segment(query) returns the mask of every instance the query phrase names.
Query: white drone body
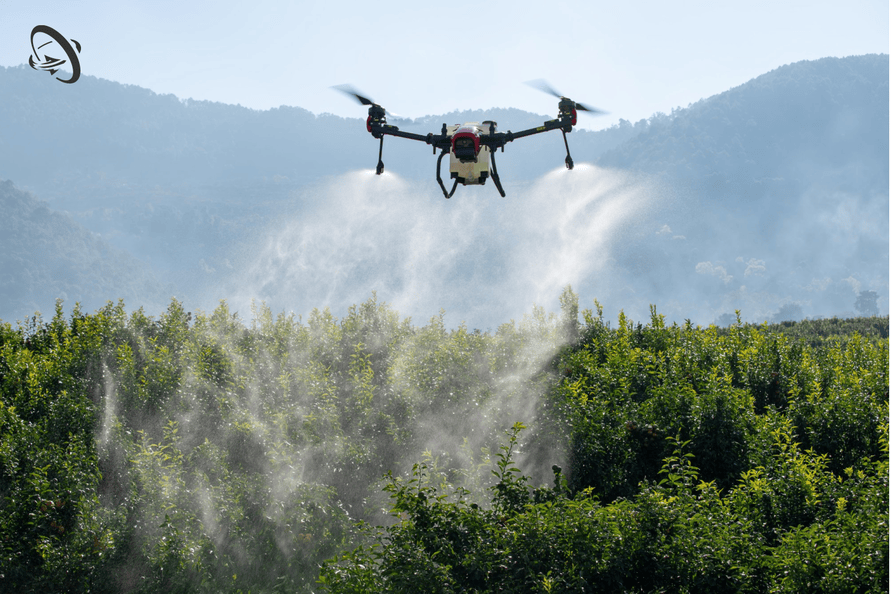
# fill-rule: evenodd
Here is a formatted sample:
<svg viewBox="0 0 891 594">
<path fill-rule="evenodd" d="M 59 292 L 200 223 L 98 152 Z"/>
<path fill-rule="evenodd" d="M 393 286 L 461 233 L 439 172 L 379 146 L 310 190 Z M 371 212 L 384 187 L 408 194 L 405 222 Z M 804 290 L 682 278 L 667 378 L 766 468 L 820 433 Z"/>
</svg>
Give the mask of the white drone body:
<svg viewBox="0 0 891 594">
<path fill-rule="evenodd" d="M 450 177 L 463 185 L 483 185 L 490 176 L 490 148 L 479 141 L 480 136 L 486 136 L 495 132 L 496 122 L 486 121 L 481 124 L 476 122 L 471 122 L 460 125 L 447 126 L 446 134 L 454 139 L 449 153 L 450 161 Z M 456 146 L 459 150 L 463 143 L 468 150 L 464 158 L 456 154 Z M 471 159 L 469 151 L 475 141 L 473 157 Z"/>
</svg>

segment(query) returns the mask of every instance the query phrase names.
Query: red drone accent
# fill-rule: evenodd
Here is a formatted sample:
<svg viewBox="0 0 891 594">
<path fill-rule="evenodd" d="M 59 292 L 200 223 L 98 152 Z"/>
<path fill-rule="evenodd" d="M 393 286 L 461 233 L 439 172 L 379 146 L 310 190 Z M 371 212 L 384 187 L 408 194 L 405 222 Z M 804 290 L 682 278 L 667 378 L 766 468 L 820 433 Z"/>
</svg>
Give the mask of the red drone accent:
<svg viewBox="0 0 891 594">
<path fill-rule="evenodd" d="M 462 126 L 456 131 L 452 138 L 452 150 L 454 153 L 455 147 L 455 142 L 461 138 L 471 138 L 473 141 L 475 154 L 478 154 L 480 149 L 480 141 L 478 128 L 475 126 Z"/>
</svg>

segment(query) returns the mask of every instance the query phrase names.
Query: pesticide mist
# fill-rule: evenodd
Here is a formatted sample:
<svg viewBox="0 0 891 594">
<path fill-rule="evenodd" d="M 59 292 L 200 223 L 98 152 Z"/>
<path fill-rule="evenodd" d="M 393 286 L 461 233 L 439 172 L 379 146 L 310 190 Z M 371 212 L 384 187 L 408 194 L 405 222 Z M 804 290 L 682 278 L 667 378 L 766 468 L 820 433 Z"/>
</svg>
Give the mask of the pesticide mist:
<svg viewBox="0 0 891 594">
<path fill-rule="evenodd" d="M 156 319 L 111 303 L 94 314 L 73 313 L 69 323 L 60 308 L 46 327 L 0 328 L 9 385 L 30 387 L 1 412 L 5 447 L 21 465 L 7 508 L 7 534 L 39 534 L 42 540 L 4 539 L 19 584 L 40 575 L 58 591 L 75 591 L 71 579 L 117 591 L 316 591 L 325 561 L 371 541 L 355 522 L 395 526 L 406 519 L 387 492 L 428 489 L 484 511 L 515 460 L 529 486 L 558 485 L 563 467 L 579 478 L 577 437 L 581 435 L 599 473 L 601 444 L 611 451 L 651 451 L 654 473 L 667 454 L 661 432 L 679 435 L 678 404 L 661 409 L 625 395 L 642 376 L 669 382 L 672 390 L 643 386 L 640 393 L 687 400 L 695 391 L 686 361 L 730 361 L 723 337 L 686 326 L 667 328 L 659 315 L 644 332 L 623 316 L 613 333 L 601 313 L 585 312 L 586 329 L 612 345 L 603 360 L 616 367 L 591 370 L 592 355 L 562 348 L 580 337 L 579 312 L 594 297 L 640 321 L 651 302 L 679 312 L 706 311 L 721 299 L 768 294 L 779 258 L 759 255 L 756 235 L 726 233 L 722 244 L 693 235 L 708 217 L 669 218 L 678 196 L 649 179 L 591 166 L 554 171 L 527 185 L 509 186 L 507 200 L 486 188 L 464 188 L 447 202 L 426 184 L 360 170 L 295 194 L 293 211 L 230 262 L 232 273 L 220 290 L 227 302 L 192 314 L 176 300 Z M 785 364 L 792 355 L 765 356 L 777 343 L 763 340 L 753 326 L 731 330 L 753 338 L 752 365 Z M 666 359 L 662 347 L 643 356 L 630 334 L 664 345 L 663 337 L 675 337 L 676 359 Z M 854 275 L 843 265 L 817 291 L 839 286 L 856 289 Z M 721 348 L 705 354 L 688 351 L 692 335 L 706 336 Z M 727 381 L 724 388 L 702 390 L 702 399 L 743 395 Z M 887 374 L 865 370 L 877 393 L 887 393 Z M 703 400 L 702 417 L 739 422 Z M 778 371 L 754 366 L 740 378 L 776 378 Z M 592 418 L 571 427 L 568 402 Z M 869 353 L 873 360 L 887 362 L 887 343 Z M 715 457 L 710 437 L 696 457 Z M 644 423 L 646 410 L 661 410 L 658 422 Z M 850 224 L 842 242 L 866 228 Z M 620 408 L 606 402 L 613 392 L 623 399 Z M 18 409 L 45 429 L 17 419 Z M 32 455 L 37 434 L 48 444 Z M 875 435 L 879 416 L 867 411 L 873 429 Z M 790 394 L 770 388 L 758 394 Z M 811 278 L 810 267 L 796 278 Z"/>
<path fill-rule="evenodd" d="M 646 202 L 645 186 L 608 171 L 584 165 L 571 172 L 555 171 L 533 184 L 509 188 L 508 200 L 472 187 L 448 202 L 425 187 L 389 174 L 379 177 L 361 170 L 301 193 L 298 200 L 315 204 L 309 214 L 282 221 L 260 248 L 235 261 L 228 302 L 194 316 L 176 301 L 156 320 L 111 304 L 78 326 L 78 341 L 100 333 L 114 338 L 88 369 L 100 412 L 94 436 L 102 475 L 98 491 L 95 549 L 124 551 L 111 565 L 123 568 L 110 579 L 119 590 L 133 589 L 149 575 L 160 584 L 274 584 L 309 592 L 321 562 L 363 541 L 352 521 L 386 522 L 390 503 L 382 488 L 387 476 L 410 477 L 413 464 L 423 463 L 428 480 L 469 488 L 483 503 L 506 431 L 520 423 L 529 427 L 515 458 L 537 485 L 551 480 L 553 464 L 565 464 L 562 446 L 542 409 L 543 397 L 558 379 L 550 367 L 554 355 L 577 331 L 578 299 L 565 285 L 598 272 L 614 247 L 618 231 Z M 169 578 L 162 573 L 172 563 L 189 569 Z M 470 332 L 467 328 L 496 325 L 497 329 Z M 304 316 L 288 315 L 281 310 L 308 312 Z"/>
<path fill-rule="evenodd" d="M 560 291 L 569 284 L 579 294 L 582 307 L 592 307 L 595 299 L 603 304 L 607 318 L 614 319 L 621 310 L 634 320 L 646 320 L 652 304 L 671 322 L 728 323 L 739 309 L 743 320 L 755 322 L 855 316 L 859 295 L 872 293 L 876 315 L 887 310 L 888 248 L 887 198 L 868 192 L 841 192 L 827 179 L 817 177 L 809 187 L 788 189 L 779 203 L 767 189 L 766 198 L 745 199 L 746 186 L 703 194 L 659 177 L 583 164 L 573 170 L 557 169 L 531 182 L 506 186 L 507 197 L 502 199 L 492 187 L 461 187 L 450 200 L 444 199 L 432 181 L 408 180 L 390 172 L 378 177 L 370 171 L 356 171 L 295 192 L 290 209 L 235 256 L 231 272 L 214 290 L 239 312 L 248 312 L 252 302 L 264 302 L 274 311 L 291 311 L 305 317 L 313 308 L 328 308 L 337 316 L 374 293 L 405 316 L 424 321 L 444 310 L 446 326 L 490 329 L 528 313 L 534 304 L 554 311 Z M 216 301 L 202 303 L 211 310 Z"/>
<path fill-rule="evenodd" d="M 247 311 L 251 300 L 263 301 L 275 311 L 286 310 L 305 315 L 310 309 L 327 307 L 339 315 L 350 305 L 366 300 L 372 291 L 403 315 L 424 320 L 444 310 L 449 327 L 465 322 L 469 327 L 486 329 L 522 316 L 535 304 L 553 309 L 562 288 L 594 277 L 611 259 L 630 220 L 658 199 L 646 183 L 625 174 L 581 164 L 572 171 L 556 170 L 530 184 L 507 186 L 507 198 L 501 198 L 493 187 L 462 187 L 447 201 L 430 182 L 408 181 L 388 172 L 379 177 L 365 170 L 334 178 L 295 197 L 297 203 L 314 205 L 271 229 L 257 250 L 245 254 L 225 296 L 240 311 Z M 607 281 L 594 283 L 593 289 L 610 290 Z"/>
</svg>

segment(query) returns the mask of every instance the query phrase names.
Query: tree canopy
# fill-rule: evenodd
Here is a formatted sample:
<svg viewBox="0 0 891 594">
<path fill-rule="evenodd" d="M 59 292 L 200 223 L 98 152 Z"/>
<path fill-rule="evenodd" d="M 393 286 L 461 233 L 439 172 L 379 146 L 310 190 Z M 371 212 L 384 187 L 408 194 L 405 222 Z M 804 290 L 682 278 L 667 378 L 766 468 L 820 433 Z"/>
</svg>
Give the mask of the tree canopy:
<svg viewBox="0 0 891 594">
<path fill-rule="evenodd" d="M 578 311 L 577 297 L 567 288 L 559 316 L 537 309 L 520 323 L 506 323 L 493 332 L 445 329 L 439 316 L 418 327 L 374 296 L 341 319 L 317 310 L 305 321 L 260 307 L 244 322 L 223 303 L 214 312 L 187 313 L 176 300 L 156 319 L 112 303 L 90 315 L 78 309 L 18 325 L 0 325 L 0 586 L 21 592 L 234 592 L 316 591 L 341 592 L 402 592 L 411 584 L 430 592 L 559 591 L 886 591 L 888 582 L 888 318 L 820 326 L 831 335 L 812 340 L 816 327 L 732 325 L 728 328 L 667 325 L 655 309 L 646 325 L 621 316 L 614 329 L 598 312 Z"/>
</svg>

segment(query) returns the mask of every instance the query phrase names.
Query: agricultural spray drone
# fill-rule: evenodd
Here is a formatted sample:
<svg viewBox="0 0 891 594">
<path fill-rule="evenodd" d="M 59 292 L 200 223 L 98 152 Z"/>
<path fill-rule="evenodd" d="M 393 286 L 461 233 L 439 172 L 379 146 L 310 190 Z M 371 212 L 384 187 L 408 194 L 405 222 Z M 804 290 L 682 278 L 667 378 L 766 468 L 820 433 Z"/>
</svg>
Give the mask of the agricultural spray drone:
<svg viewBox="0 0 891 594">
<path fill-rule="evenodd" d="M 377 176 L 384 172 L 382 154 L 384 137 L 388 135 L 422 142 L 433 146 L 433 153 L 440 149 L 435 177 L 447 199 L 454 194 L 459 182 L 463 185 L 483 185 L 490 176 L 501 196 L 505 196 L 496 167 L 495 158 L 496 150 L 517 139 L 553 130 L 561 130 L 566 148 L 565 166 L 571 170 L 573 166 L 566 135 L 577 124 L 577 112 L 582 111 L 598 115 L 606 112 L 580 104 L 558 93 L 545 82 L 538 80 L 526 84 L 559 98 L 557 119 L 544 122 L 541 126 L 517 132 L 497 132 L 495 121 L 471 122 L 460 125 L 443 125 L 440 134 L 429 133 L 425 135 L 402 131 L 396 126 L 387 123 L 387 110 L 348 85 L 341 85 L 334 88 L 356 99 L 360 104 L 369 106 L 366 127 L 373 137 L 380 140 L 379 159 L 376 170 Z M 447 153 L 450 158 L 450 177 L 455 181 L 448 192 L 441 176 L 441 163 Z"/>
</svg>

